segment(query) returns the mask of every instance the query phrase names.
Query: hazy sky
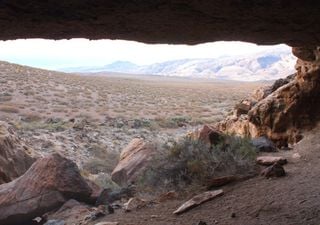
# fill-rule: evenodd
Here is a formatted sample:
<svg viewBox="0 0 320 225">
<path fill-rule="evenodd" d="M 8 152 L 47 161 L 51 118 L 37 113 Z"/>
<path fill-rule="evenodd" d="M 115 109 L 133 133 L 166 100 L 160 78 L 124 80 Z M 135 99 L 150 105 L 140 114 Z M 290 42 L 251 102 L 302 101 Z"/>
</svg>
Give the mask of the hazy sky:
<svg viewBox="0 0 320 225">
<path fill-rule="evenodd" d="M 250 43 L 236 42 L 220 42 L 201 44 L 192 46 L 182 45 L 172 45 L 160 44 L 154 45 L 140 43 L 131 41 L 115 40 L 105 40 L 91 41 L 84 39 L 58 40 L 60 41 L 37 39 L 30 39 L 26 40 L 0 41 L 0 60 L 8 61 L 25 65 L 50 69 L 84 66 L 102 66 L 119 60 L 130 61 L 139 65 L 143 65 L 177 59 L 194 58 L 215 58 L 223 56 L 228 56 L 249 54 L 262 51 L 271 48 L 270 46 L 259 46 Z"/>
</svg>

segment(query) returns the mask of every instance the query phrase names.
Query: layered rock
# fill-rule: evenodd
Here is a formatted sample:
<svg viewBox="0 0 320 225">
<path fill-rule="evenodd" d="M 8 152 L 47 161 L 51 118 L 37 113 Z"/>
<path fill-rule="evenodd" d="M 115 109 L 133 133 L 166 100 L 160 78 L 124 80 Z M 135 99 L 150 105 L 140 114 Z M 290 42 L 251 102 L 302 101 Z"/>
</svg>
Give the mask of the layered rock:
<svg viewBox="0 0 320 225">
<path fill-rule="evenodd" d="M 49 211 L 58 208 L 69 199 L 75 199 L 81 201 L 89 201 L 92 190 L 81 176 L 75 163 L 57 154 L 54 154 L 47 157 L 43 158 L 37 160 L 24 175 L 9 183 L 0 185 L 0 224 L 4 224 L 8 225 L 15 224 L 21 224 L 29 221 L 38 216 L 40 216 Z"/>
<path fill-rule="evenodd" d="M 3 122 L 0 122 L 0 184 L 9 182 L 25 173 L 29 168 L 35 160 L 34 157 L 32 149 L 27 146 L 23 141 L 16 136 L 13 130 L 9 125 Z"/>
<path fill-rule="evenodd" d="M 151 144 L 147 143 L 141 138 L 134 138 L 129 144 L 121 153 L 119 163 L 113 171 L 111 176 L 113 181 L 120 185 L 126 185 L 136 181 L 137 177 L 146 169 L 146 166 L 150 159 L 151 159 L 154 152 L 154 148 Z"/>
<path fill-rule="evenodd" d="M 297 72 L 293 79 L 291 76 L 287 82 L 279 82 L 274 85 L 277 89 L 266 96 L 257 95 L 262 98 L 253 105 L 247 113 L 240 114 L 236 114 L 219 124 L 219 128 L 225 132 L 232 133 L 253 137 L 266 136 L 275 142 L 279 146 L 285 146 L 289 143 L 295 143 L 302 139 L 301 131 L 312 126 L 319 120 L 320 104 L 320 54 L 319 47 L 311 48 L 293 48 L 293 53 L 299 58 L 296 65 Z M 257 96 L 256 92 L 253 96 Z"/>
</svg>

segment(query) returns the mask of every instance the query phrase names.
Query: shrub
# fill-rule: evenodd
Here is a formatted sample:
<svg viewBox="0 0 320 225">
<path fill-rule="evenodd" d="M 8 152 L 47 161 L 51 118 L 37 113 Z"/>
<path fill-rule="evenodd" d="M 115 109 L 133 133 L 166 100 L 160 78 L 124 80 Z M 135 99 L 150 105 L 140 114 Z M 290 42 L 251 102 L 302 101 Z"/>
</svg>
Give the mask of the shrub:
<svg viewBox="0 0 320 225">
<path fill-rule="evenodd" d="M 0 94 L 0 102 L 5 102 L 13 100 L 12 99 L 12 95 L 6 92 L 2 94 Z"/>
<path fill-rule="evenodd" d="M 177 128 L 185 125 L 190 123 L 192 119 L 193 118 L 188 117 L 178 116 L 176 117 L 169 117 L 171 118 L 159 117 L 155 118 L 156 123 L 157 122 L 160 127 L 165 128 Z"/>
<path fill-rule="evenodd" d="M 17 107 L 8 105 L 4 105 L 0 106 L 0 111 L 8 113 L 19 113 L 19 109 Z"/>
<path fill-rule="evenodd" d="M 171 141 L 160 147 L 158 156 L 154 158 L 150 164 L 150 168 L 140 177 L 139 184 L 140 188 L 149 188 L 152 190 L 153 188 L 169 190 L 174 189 L 178 191 L 184 190 L 192 185 L 196 185 L 200 186 L 206 184 L 208 179 L 219 176 L 232 175 L 244 175 L 253 171 L 255 167 L 255 161 L 256 153 L 254 148 L 248 139 L 232 136 L 225 136 L 223 142 L 214 146 L 210 146 L 203 142 L 186 137 L 179 141 Z"/>
</svg>

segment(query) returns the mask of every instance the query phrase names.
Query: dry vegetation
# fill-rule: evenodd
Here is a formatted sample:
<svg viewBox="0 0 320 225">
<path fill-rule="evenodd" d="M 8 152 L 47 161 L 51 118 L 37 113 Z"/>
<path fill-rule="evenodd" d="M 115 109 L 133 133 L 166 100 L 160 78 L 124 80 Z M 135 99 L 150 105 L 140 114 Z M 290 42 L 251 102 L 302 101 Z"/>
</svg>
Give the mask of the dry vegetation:
<svg viewBox="0 0 320 225">
<path fill-rule="evenodd" d="M 1 111 L 9 114 L 0 116 L 11 117 L 10 113 L 16 113 L 20 115 L 32 115 L 45 118 L 57 117 L 66 118 L 87 117 L 98 120 L 103 120 L 107 117 L 131 119 L 148 119 L 153 120 L 162 125 L 171 127 L 174 122 L 180 121 L 195 124 L 216 122 L 225 116 L 234 104 L 261 84 L 257 83 L 229 82 L 224 82 L 157 77 L 117 77 L 113 76 L 101 77 L 70 75 L 25 67 L 12 64 L 1 63 L 0 81 L 1 85 L 0 99 Z"/>
<path fill-rule="evenodd" d="M 59 152 L 77 162 L 80 167 L 92 174 L 108 174 L 114 168 L 119 152 L 135 137 L 143 137 L 154 141 L 165 142 L 169 139 L 186 134 L 191 129 L 200 124 L 217 122 L 223 118 L 239 100 L 245 97 L 262 83 L 229 82 L 161 77 L 153 76 L 118 76 L 112 75 L 94 76 L 74 75 L 49 71 L 0 62 L 0 120 L 6 120 L 15 126 L 19 134 L 34 148 L 44 154 L 52 152 Z"/>
</svg>

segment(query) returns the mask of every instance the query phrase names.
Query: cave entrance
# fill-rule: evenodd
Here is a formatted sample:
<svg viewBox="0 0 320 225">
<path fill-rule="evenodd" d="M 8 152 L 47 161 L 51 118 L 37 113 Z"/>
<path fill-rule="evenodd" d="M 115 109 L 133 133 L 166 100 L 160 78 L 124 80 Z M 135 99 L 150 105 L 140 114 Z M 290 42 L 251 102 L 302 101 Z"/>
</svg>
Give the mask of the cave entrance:
<svg viewBox="0 0 320 225">
<path fill-rule="evenodd" d="M 161 139 L 190 132 L 195 127 L 205 124 L 214 124 L 226 118 L 234 107 L 259 87 L 271 85 L 274 80 L 288 76 L 295 72 L 294 66 L 296 59 L 287 45 L 263 46 L 241 42 L 223 42 L 207 43 L 193 46 L 181 45 L 150 45 L 131 41 L 111 40 L 90 41 L 85 39 L 77 39 L 57 41 L 38 39 L 0 42 L 0 59 L 11 62 L 1 62 L 2 70 L 1 103 L 0 118 L 16 125 L 26 138 L 31 137 L 33 143 L 39 143 L 39 150 L 49 151 L 80 148 L 85 150 L 88 146 L 84 142 L 92 139 L 95 144 L 91 149 L 101 145 L 120 152 L 131 139 L 136 136 L 154 137 L 160 134 Z M 82 131 L 85 127 L 93 129 L 92 137 L 87 137 L 79 142 L 78 131 Z M 242 104 L 237 113 L 245 113 Z M 95 135 L 99 136 L 101 141 L 97 145 Z M 75 133 L 63 137 L 69 131 Z M 159 128 L 164 133 L 158 132 Z"/>
</svg>

